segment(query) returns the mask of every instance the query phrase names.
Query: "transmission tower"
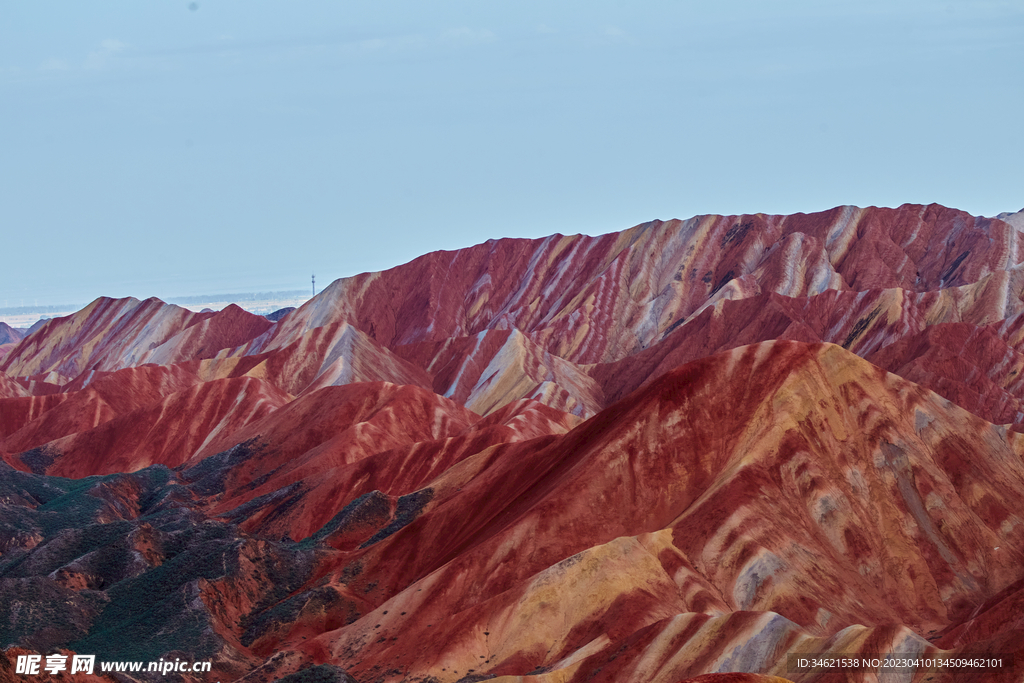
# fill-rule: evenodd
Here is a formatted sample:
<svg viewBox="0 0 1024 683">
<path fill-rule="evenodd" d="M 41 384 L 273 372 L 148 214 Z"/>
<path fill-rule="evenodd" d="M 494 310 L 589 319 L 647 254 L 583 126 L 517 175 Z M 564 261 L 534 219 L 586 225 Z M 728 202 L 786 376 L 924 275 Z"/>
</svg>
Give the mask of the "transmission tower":
<svg viewBox="0 0 1024 683">
<path fill-rule="evenodd" d="M 315 273 L 311 275 L 312 279 L 312 294 L 315 298 Z"/>
</svg>

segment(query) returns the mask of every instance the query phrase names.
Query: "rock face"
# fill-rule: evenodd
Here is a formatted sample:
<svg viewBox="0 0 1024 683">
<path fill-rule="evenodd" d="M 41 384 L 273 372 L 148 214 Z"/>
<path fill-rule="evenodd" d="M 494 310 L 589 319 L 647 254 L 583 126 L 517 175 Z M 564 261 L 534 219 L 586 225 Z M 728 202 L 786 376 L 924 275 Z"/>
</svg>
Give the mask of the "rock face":
<svg viewBox="0 0 1024 683">
<path fill-rule="evenodd" d="M 24 331 L 11 327 L 5 323 L 0 322 L 0 359 L 24 336 Z"/>
<path fill-rule="evenodd" d="M 72 316 L 46 321 L 0 356 L 0 605 L 8 615 L 0 640 L 10 662 L 15 653 L 64 649 L 110 660 L 156 660 L 173 652 L 212 660 L 217 680 L 460 681 L 869 681 L 893 672 L 793 669 L 791 654 L 1002 657 L 1003 667 L 920 670 L 913 681 L 1020 681 L 1024 665 L 1024 353 L 1024 228 L 1017 213 L 982 219 L 943 207 L 906 205 L 897 209 L 842 207 L 816 215 L 715 217 L 646 223 L 617 234 L 494 241 L 459 251 L 431 253 L 401 267 L 337 281 L 300 308 L 261 318 L 234 307 L 198 314 L 154 300 L 99 299 Z"/>
<path fill-rule="evenodd" d="M 16 343 L 24 336 L 24 331 L 10 327 L 7 323 L 0 322 L 0 346 Z"/>
</svg>

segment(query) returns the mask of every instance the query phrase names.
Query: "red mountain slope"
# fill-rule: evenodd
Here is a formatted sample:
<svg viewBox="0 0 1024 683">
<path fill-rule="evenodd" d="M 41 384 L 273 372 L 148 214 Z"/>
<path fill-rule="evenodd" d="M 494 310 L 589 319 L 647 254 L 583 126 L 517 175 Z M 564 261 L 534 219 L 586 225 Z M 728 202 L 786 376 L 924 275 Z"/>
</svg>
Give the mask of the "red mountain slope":
<svg viewBox="0 0 1024 683">
<path fill-rule="evenodd" d="M 24 331 L 13 328 L 5 323 L 0 322 L 0 360 L 9 351 L 13 348 L 16 343 L 24 336 Z"/>
<path fill-rule="evenodd" d="M 18 453 L 40 446 L 56 439 L 93 428 L 118 416 L 127 414 L 141 407 L 157 403 L 170 394 L 187 389 L 199 383 L 199 379 L 179 368 L 150 365 L 122 370 L 112 373 L 88 373 L 93 381 L 84 389 L 78 388 L 85 375 L 65 387 L 66 393 L 52 395 L 52 400 L 22 399 L 27 420 L 18 423 L 11 433 L 1 435 L 0 452 Z M 33 406 L 43 404 L 46 408 L 33 411 Z M 13 403 L 9 406 L 12 411 L 18 410 Z"/>
<path fill-rule="evenodd" d="M 589 418 L 603 406 L 603 397 L 600 390 L 582 368 L 543 350 L 520 331 L 514 330 L 489 330 L 470 337 L 453 338 L 440 343 L 426 342 L 397 347 L 396 352 L 433 375 L 433 390 L 460 403 L 481 414 L 487 414 L 520 398 L 537 399 L 554 408 Z"/>
<path fill-rule="evenodd" d="M 0 346 L 16 343 L 24 336 L 24 332 L 20 330 L 11 327 L 4 322 L 0 322 Z"/>
<path fill-rule="evenodd" d="M 179 307 L 165 304 L 156 299 L 141 301 L 132 298 L 118 300 L 100 298 L 74 315 L 48 320 L 35 332 L 24 339 L 0 362 L 0 368 L 8 374 L 20 376 L 35 375 L 53 371 L 72 379 L 84 372 L 92 370 L 114 370 L 144 362 L 141 357 L 150 349 L 162 343 L 188 325 L 199 321 L 210 314 L 196 314 Z"/>
<path fill-rule="evenodd" d="M 74 315 L 42 323 L 0 358 L 0 609 L 0 647 L 93 652 L 108 660 L 154 660 L 183 653 L 215 662 L 211 680 L 460 683 L 487 680 L 547 683 L 725 681 L 1020 681 L 1024 667 L 1024 440 L 1024 226 L 1016 213 L 989 220 L 935 205 L 891 209 L 843 207 L 815 214 L 733 216 L 646 223 L 617 234 L 494 241 L 459 251 L 433 253 L 391 270 L 339 280 L 301 307 L 270 320 L 234 308 L 198 314 L 154 300 L 100 299 Z M 789 656 L 815 654 L 993 657 L 1004 666 L 895 672 L 793 669 Z"/>
<path fill-rule="evenodd" d="M 335 576 L 347 593 L 378 607 L 371 617 L 318 639 L 354 675 L 410 668 L 450 681 L 439 669 L 491 671 L 554 666 L 589 641 L 584 633 L 608 634 L 609 643 L 674 614 L 750 610 L 781 615 L 810 635 L 826 636 L 857 623 L 904 623 L 926 636 L 969 616 L 972 607 L 1015 581 L 1024 555 L 1024 537 L 1014 523 L 1024 489 L 1023 441 L 835 347 L 778 342 L 746 347 L 681 367 L 547 447 L 497 459 L 447 502 L 443 500 L 395 535 L 345 559 Z M 524 627 L 548 622 L 555 630 Z"/>
<path fill-rule="evenodd" d="M 289 397 L 273 387 L 252 378 L 240 378 L 202 383 L 172 394 L 162 400 L 101 422 L 94 427 L 78 431 L 9 457 L 8 461 L 17 468 L 64 477 L 82 477 L 94 474 L 135 471 L 153 464 L 176 466 L 186 461 L 219 435 L 233 433 L 250 422 L 261 418 L 287 403 Z M 3 443 L 6 449 L 10 441 L 17 445 L 16 434 Z M 104 405 L 101 398 L 95 403 L 98 410 Z"/>
<path fill-rule="evenodd" d="M 28 391 L 4 373 L 0 373 L 0 399 L 4 399 L 21 397 L 29 395 Z"/>
<path fill-rule="evenodd" d="M 651 222 L 620 233 L 598 237 L 556 236 L 542 240 L 500 240 L 463 250 L 430 254 L 397 269 L 336 281 L 319 296 L 280 321 L 265 348 L 276 348 L 309 329 L 345 319 L 387 346 L 473 335 L 485 329 L 517 327 L 562 359 L 585 363 L 613 360 L 637 352 L 664 334 L 665 330 L 711 301 L 772 291 L 789 296 L 808 296 L 830 289 L 902 289 L 921 292 L 960 286 L 1011 270 L 1024 258 L 1021 235 L 1011 226 L 996 219 L 977 218 L 944 207 L 907 205 L 896 209 L 842 207 L 818 214 L 783 216 L 698 217 L 687 221 Z"/>
<path fill-rule="evenodd" d="M 719 351 L 769 339 L 791 339 L 809 342 L 825 341 L 842 345 L 883 367 L 935 391 L 994 423 L 1020 422 L 1016 407 L 1024 396 L 1018 377 L 1024 368 L 1021 356 L 984 325 L 991 317 L 973 298 L 956 300 L 956 289 L 913 295 L 900 290 L 875 290 L 866 292 L 829 292 L 813 297 L 790 298 L 772 294 L 725 302 L 703 310 L 650 348 L 616 362 L 593 366 L 589 369 L 609 400 L 615 400 L 682 363 Z M 939 340 L 947 349 L 945 356 L 932 354 L 913 367 L 910 358 L 900 360 L 905 353 L 923 354 L 927 340 Z M 954 353 L 962 367 L 956 370 L 944 358 Z"/>
</svg>

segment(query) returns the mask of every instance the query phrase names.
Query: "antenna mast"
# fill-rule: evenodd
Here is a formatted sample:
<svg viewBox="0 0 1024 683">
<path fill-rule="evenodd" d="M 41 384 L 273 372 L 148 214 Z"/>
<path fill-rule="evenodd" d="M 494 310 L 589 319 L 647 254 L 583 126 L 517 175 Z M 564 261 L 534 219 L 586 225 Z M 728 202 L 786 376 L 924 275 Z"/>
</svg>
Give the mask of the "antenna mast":
<svg viewBox="0 0 1024 683">
<path fill-rule="evenodd" d="M 316 273 L 312 274 L 312 293 L 315 298 L 316 293 L 315 292 L 315 274 Z"/>
</svg>

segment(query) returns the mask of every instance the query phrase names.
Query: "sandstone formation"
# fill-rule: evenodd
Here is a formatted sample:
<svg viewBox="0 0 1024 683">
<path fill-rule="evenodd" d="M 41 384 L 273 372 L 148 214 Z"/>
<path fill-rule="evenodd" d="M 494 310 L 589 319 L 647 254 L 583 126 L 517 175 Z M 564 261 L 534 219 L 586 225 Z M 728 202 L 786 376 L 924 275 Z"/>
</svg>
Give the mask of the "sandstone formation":
<svg viewBox="0 0 1024 683">
<path fill-rule="evenodd" d="M 172 652 L 214 660 L 213 680 L 462 683 L 473 681 L 724 683 L 868 681 L 1021 681 L 1024 669 L 1024 363 L 1024 213 L 984 219 L 936 205 L 891 209 L 843 207 L 816 214 L 695 217 L 686 221 L 652 221 L 613 235 L 500 240 L 337 281 L 300 308 L 263 318 L 234 307 L 199 314 L 152 299 L 99 299 L 71 316 L 46 321 L 0 355 L 0 608 L 12 616 L 0 628 L 0 681 L 13 654 L 67 649 L 113 660 L 156 659 Z M 886 672 L 793 669 L 796 654 L 1002 657 L 1004 667 Z"/>
</svg>

